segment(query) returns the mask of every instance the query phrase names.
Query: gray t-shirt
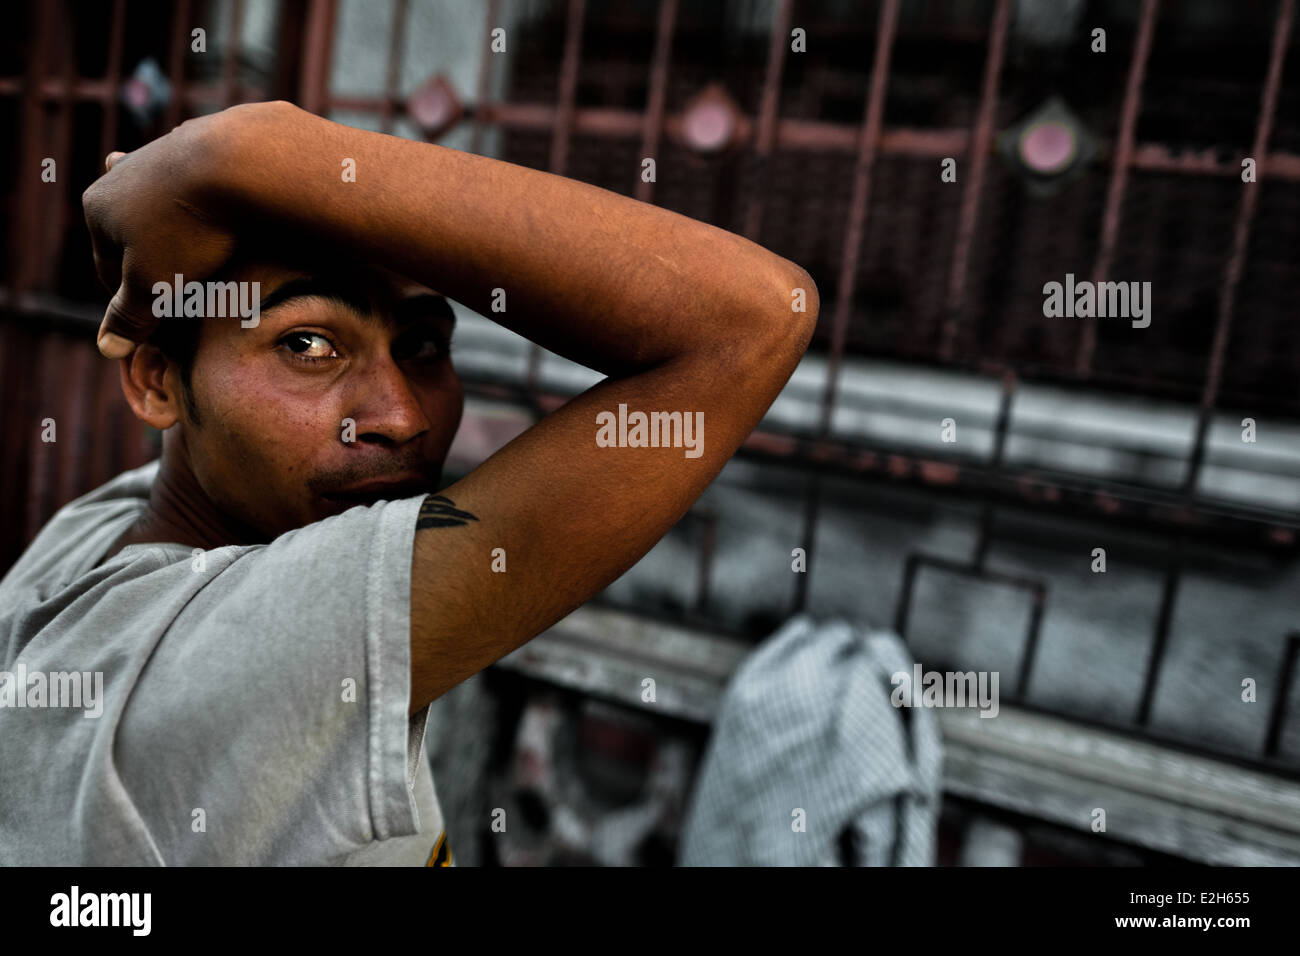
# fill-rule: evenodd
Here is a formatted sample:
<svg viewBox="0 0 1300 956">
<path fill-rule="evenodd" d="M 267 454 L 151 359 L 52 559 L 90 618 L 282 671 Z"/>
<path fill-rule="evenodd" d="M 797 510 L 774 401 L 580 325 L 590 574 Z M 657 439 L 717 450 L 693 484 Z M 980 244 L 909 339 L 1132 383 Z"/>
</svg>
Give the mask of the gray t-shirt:
<svg viewBox="0 0 1300 956">
<path fill-rule="evenodd" d="M 422 758 L 428 708 L 408 718 L 410 673 L 410 576 L 419 497 L 362 506 L 283 535 L 267 545 L 223 547 L 204 552 L 175 544 L 132 545 L 98 565 L 106 550 L 144 511 L 158 462 L 126 473 L 59 510 L 0 583 L 0 865 L 449 865 L 450 852 L 428 762 Z"/>
</svg>

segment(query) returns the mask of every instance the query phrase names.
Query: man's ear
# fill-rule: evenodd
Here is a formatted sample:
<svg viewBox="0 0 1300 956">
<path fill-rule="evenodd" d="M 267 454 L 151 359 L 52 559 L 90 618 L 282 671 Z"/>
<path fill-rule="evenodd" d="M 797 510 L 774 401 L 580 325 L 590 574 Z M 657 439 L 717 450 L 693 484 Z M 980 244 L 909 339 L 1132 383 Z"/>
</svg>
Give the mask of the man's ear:
<svg viewBox="0 0 1300 956">
<path fill-rule="evenodd" d="M 141 344 L 128 356 L 120 360 L 122 390 L 136 417 L 157 430 L 164 430 L 182 420 L 183 397 L 178 367 L 154 345 Z"/>
</svg>

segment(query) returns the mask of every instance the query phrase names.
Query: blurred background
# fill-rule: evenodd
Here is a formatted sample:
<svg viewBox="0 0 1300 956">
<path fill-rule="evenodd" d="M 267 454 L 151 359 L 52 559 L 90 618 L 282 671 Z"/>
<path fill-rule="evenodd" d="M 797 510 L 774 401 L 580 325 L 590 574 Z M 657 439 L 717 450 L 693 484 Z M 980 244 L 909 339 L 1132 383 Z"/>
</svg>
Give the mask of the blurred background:
<svg viewBox="0 0 1300 956">
<path fill-rule="evenodd" d="M 79 199 L 111 149 L 132 150 L 189 117 L 243 102 L 284 98 L 339 122 L 467 150 L 578 179 L 740 233 L 807 269 L 820 289 L 821 317 L 811 350 L 766 419 L 689 515 L 635 568 L 575 615 L 435 703 L 427 746 L 458 865 L 670 864 L 724 687 L 748 652 L 799 612 L 898 633 L 925 668 L 999 672 L 1002 710 L 993 721 L 953 710 L 936 712 L 945 747 L 937 864 L 1300 864 L 1300 554 L 1300 65 L 1293 0 L 958 0 L 729 0 L 710 4 L 663 0 L 282 0 L 42 2 L 10 3 L 0 47 L 0 126 L 5 218 L 0 295 L 0 572 L 60 505 L 158 454 L 159 436 L 134 421 L 92 339 L 109 295 L 97 285 Z M 546 412 L 599 378 L 459 306 L 454 361 L 467 385 L 466 419 L 447 470 L 456 479 Z M 1044 316 L 1043 283 L 1075 280 L 1151 282 L 1151 323 Z M 492 833 L 487 806 L 514 813 L 508 833 Z M 43 419 L 58 421 L 58 442 L 41 441 Z M 1108 808 L 1105 833 L 1093 830 L 1095 807 Z M 655 181 L 642 180 L 642 158 L 655 157 Z"/>
</svg>

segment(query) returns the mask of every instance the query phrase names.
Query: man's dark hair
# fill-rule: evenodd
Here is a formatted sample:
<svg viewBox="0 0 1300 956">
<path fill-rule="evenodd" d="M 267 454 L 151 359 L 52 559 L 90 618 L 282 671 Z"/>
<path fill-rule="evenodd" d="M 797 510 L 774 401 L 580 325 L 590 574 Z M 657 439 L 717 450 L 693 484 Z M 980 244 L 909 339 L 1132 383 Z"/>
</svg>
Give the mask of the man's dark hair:
<svg viewBox="0 0 1300 956">
<path fill-rule="evenodd" d="M 192 370 L 198 347 L 201 319 L 190 317 L 163 318 L 148 341 L 157 347 L 163 355 L 177 364 L 179 370 L 185 407 L 189 417 L 195 425 L 201 424 L 199 412 L 192 388 Z"/>
</svg>

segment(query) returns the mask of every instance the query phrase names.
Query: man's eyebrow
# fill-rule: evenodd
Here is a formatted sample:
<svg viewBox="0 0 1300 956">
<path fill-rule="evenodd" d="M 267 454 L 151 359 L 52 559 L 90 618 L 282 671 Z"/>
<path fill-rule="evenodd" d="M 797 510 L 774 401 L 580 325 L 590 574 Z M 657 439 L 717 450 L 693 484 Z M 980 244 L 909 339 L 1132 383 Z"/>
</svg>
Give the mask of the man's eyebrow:
<svg viewBox="0 0 1300 956">
<path fill-rule="evenodd" d="M 377 320 L 369 296 L 359 287 L 318 277 L 299 277 L 281 284 L 260 300 L 259 311 L 265 312 L 291 299 L 306 297 L 317 297 L 326 299 L 348 308 L 364 320 Z"/>
<path fill-rule="evenodd" d="M 445 320 L 453 332 L 456 324 L 456 316 L 450 305 L 443 296 L 430 293 L 422 293 L 400 300 L 395 309 L 395 317 L 399 323 L 424 318 Z"/>
</svg>

